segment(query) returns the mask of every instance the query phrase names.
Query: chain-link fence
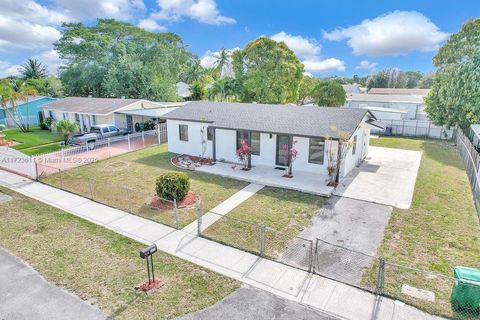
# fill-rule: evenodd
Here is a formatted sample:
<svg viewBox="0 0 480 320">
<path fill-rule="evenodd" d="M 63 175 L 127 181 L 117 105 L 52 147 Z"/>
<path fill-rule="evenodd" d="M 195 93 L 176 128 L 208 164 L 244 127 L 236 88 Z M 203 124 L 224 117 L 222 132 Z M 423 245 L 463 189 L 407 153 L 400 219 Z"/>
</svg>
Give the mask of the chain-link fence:
<svg viewBox="0 0 480 320">
<path fill-rule="evenodd" d="M 32 157 L 36 166 L 37 175 L 41 177 L 54 173 L 56 169 L 64 170 L 76 167 L 125 153 L 156 145 L 162 144 L 167 142 L 167 128 L 165 123 L 157 125 L 156 129 L 148 131 L 143 131 L 128 135 L 109 138 L 93 142 L 78 146 L 63 148 L 59 151 L 38 155 Z"/>
<path fill-rule="evenodd" d="M 470 140 L 461 130 L 457 128 L 455 134 L 455 141 L 457 149 L 461 157 L 465 167 L 470 183 L 477 213 L 480 219 L 480 184 L 478 176 L 478 172 L 480 168 L 480 154 L 475 148 Z"/>
<path fill-rule="evenodd" d="M 400 136 L 417 137 L 439 139 L 451 139 L 453 135 L 453 129 L 449 129 L 445 127 L 433 125 L 431 121 L 425 120 L 389 120 L 379 119 L 387 128 L 391 128 L 391 134 L 395 136 Z M 383 134 L 387 131 L 383 130 L 372 129 L 371 132 L 374 134 Z"/>
<path fill-rule="evenodd" d="M 47 184 L 55 187 L 87 198 L 106 205 L 179 229 L 182 228 L 195 220 L 195 210 L 194 206 L 182 207 L 178 205 L 176 200 L 171 201 L 157 196 L 151 192 L 119 185 L 103 180 L 98 180 L 94 178 L 78 175 L 74 175 L 66 171 L 56 168 L 48 167 L 50 174 L 47 176 L 42 176 L 39 180 Z"/>
</svg>

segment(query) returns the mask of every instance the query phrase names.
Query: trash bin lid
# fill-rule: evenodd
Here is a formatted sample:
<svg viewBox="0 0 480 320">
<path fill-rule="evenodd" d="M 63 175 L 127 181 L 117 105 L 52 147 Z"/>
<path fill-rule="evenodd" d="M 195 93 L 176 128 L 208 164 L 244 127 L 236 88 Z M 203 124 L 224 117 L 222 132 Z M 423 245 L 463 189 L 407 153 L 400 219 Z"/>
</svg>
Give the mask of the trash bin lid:
<svg viewBox="0 0 480 320">
<path fill-rule="evenodd" d="M 480 269 L 478 269 L 467 267 L 458 266 L 454 268 L 454 277 L 462 280 L 466 280 L 480 283 Z"/>
</svg>

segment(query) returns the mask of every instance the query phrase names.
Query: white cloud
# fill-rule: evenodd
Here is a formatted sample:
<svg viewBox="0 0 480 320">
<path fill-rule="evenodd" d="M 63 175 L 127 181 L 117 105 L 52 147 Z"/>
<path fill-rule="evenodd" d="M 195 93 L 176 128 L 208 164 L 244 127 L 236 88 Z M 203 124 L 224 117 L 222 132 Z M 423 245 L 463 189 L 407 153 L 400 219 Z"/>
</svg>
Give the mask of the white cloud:
<svg viewBox="0 0 480 320">
<path fill-rule="evenodd" d="M 356 68 L 357 69 L 370 70 L 376 68 L 376 66 L 379 64 L 375 62 L 371 62 L 367 60 L 362 60 Z"/>
<path fill-rule="evenodd" d="M 296 36 L 288 34 L 282 31 L 272 36 L 271 35 L 271 39 L 278 42 L 284 42 L 298 57 L 305 58 L 320 55 L 321 47 L 312 39 L 308 39 L 301 36 Z"/>
<path fill-rule="evenodd" d="M 8 17 L 14 19 L 26 20 L 32 23 L 60 25 L 63 22 L 71 21 L 72 19 L 64 12 L 50 9 L 34 1 L 28 0 L 2 0 L 2 9 L 0 14 Z"/>
<path fill-rule="evenodd" d="M 50 50 L 44 51 L 33 57 L 37 59 L 47 68 L 47 71 L 51 74 L 57 74 L 58 70 L 62 63 L 57 51 L 52 49 L 53 50 Z"/>
<path fill-rule="evenodd" d="M 235 19 L 221 15 L 217 7 L 215 0 L 157 0 L 158 6 L 160 7 L 160 11 L 151 15 L 157 19 L 173 21 L 178 21 L 183 17 L 187 17 L 203 23 L 215 25 L 220 25 L 236 23 Z"/>
<path fill-rule="evenodd" d="M 428 51 L 433 51 L 437 49 L 440 43 L 447 39 L 449 34 L 440 31 L 437 26 L 426 17 L 420 13 L 415 11 L 396 11 L 377 17 L 373 20 L 367 19 L 362 21 L 360 24 L 345 28 L 338 28 L 330 32 L 323 33 L 326 40 L 339 41 L 347 39 L 347 43 L 353 50 L 354 54 L 360 55 L 364 54 L 372 56 L 393 55 L 405 54 L 413 50 Z"/>
<path fill-rule="evenodd" d="M 305 67 L 305 71 L 312 73 L 317 72 L 340 71 L 345 71 L 345 66 L 344 61 L 334 58 L 328 58 L 324 60 L 306 60 L 302 61 Z"/>
<path fill-rule="evenodd" d="M 93 20 L 97 18 L 113 18 L 126 21 L 135 18 L 140 13 L 144 12 L 146 8 L 143 0 L 55 0 L 57 6 L 64 9 L 67 14 L 78 20 Z"/>
<path fill-rule="evenodd" d="M 61 35 L 59 31 L 53 27 L 30 22 L 25 20 L 15 19 L 0 14 L 0 51 L 25 50 L 32 50 L 45 49 L 51 47 L 52 43 L 58 40 Z"/>
<path fill-rule="evenodd" d="M 3 78 L 9 76 L 15 76 L 19 75 L 19 68 L 22 66 L 14 64 L 13 64 L 7 61 L 4 61 L 0 60 L 0 78 Z"/>
<path fill-rule="evenodd" d="M 137 26 L 148 31 L 156 32 L 161 31 L 165 31 L 166 29 L 167 28 L 159 24 L 153 19 L 147 18 L 149 19 L 141 19 Z"/>
</svg>

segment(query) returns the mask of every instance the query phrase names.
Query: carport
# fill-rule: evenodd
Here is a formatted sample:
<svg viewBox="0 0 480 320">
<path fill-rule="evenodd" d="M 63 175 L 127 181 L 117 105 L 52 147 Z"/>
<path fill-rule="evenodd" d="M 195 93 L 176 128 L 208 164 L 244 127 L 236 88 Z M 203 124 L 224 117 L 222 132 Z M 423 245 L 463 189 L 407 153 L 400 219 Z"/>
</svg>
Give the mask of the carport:
<svg viewBox="0 0 480 320">
<path fill-rule="evenodd" d="M 166 114 L 178 108 L 178 106 L 169 106 L 171 107 L 148 108 L 120 111 L 114 114 L 116 126 L 128 128 L 130 130 L 134 131 L 136 123 L 142 124 L 148 121 L 152 121 L 155 123 L 165 122 L 166 121 L 159 118 Z"/>
</svg>

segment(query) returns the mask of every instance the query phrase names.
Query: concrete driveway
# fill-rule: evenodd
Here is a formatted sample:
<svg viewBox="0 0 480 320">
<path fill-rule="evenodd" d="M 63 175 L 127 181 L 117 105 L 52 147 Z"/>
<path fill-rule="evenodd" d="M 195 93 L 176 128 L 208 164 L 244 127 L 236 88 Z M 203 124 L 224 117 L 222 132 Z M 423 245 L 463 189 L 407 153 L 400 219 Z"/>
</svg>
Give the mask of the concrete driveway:
<svg viewBox="0 0 480 320">
<path fill-rule="evenodd" d="M 300 304 L 248 286 L 244 286 L 239 289 L 219 302 L 212 306 L 202 310 L 180 318 L 182 320 L 222 320 L 226 319 L 237 320 L 246 320 L 269 319 L 288 320 L 292 319 L 299 320 L 335 320 L 336 318 L 319 312 Z"/>
<path fill-rule="evenodd" d="M 399 149 L 375 147 L 369 147 L 369 152 L 365 162 L 359 167 L 353 169 L 340 183 L 334 192 L 335 195 L 377 203 L 394 206 L 403 209 L 408 209 L 412 201 L 417 173 L 421 162 L 422 152 Z"/>
<path fill-rule="evenodd" d="M 96 308 L 63 289 L 56 286 L 48 282 L 32 268 L 2 248 L 0 248 L 0 319 L 47 319 L 51 320 L 60 319 L 88 319 L 90 320 L 105 319 L 101 312 Z"/>
<path fill-rule="evenodd" d="M 317 273 L 337 280 L 356 285 L 360 283 L 362 273 L 365 268 L 369 267 L 372 262 L 384 235 L 384 231 L 391 214 L 392 207 L 354 199 L 334 196 L 328 199 L 327 203 L 312 220 L 310 225 L 297 236 L 312 240 L 317 253 L 314 263 Z M 285 252 L 291 254 L 282 256 L 282 260 L 290 264 L 298 261 L 298 255 L 290 247 L 298 247 L 295 243 L 291 243 Z"/>
</svg>

